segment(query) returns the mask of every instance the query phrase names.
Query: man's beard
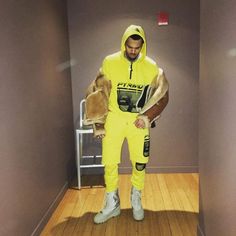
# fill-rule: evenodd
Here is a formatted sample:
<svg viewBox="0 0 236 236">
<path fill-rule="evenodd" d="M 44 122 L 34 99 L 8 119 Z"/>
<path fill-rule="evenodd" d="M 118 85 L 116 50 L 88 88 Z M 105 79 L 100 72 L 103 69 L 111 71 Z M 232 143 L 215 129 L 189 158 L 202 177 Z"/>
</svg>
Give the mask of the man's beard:
<svg viewBox="0 0 236 236">
<path fill-rule="evenodd" d="M 125 51 L 125 55 L 128 60 L 132 62 L 136 60 L 139 56 L 139 54 L 134 57 L 130 57 Z"/>
</svg>

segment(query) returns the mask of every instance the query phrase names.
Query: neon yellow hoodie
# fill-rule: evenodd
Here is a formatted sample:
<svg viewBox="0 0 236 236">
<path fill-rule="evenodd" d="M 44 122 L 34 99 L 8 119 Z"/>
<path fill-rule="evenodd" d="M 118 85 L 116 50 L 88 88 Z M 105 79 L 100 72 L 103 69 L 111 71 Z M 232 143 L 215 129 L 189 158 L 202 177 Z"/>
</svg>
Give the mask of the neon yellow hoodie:
<svg viewBox="0 0 236 236">
<path fill-rule="evenodd" d="M 131 25 L 126 30 L 122 38 L 121 45 L 121 51 L 108 56 L 104 59 L 101 71 L 112 84 L 112 88 L 109 100 L 109 110 L 113 112 L 123 113 L 125 112 L 138 113 L 140 109 L 139 105 L 139 101 L 141 96 L 145 91 L 147 87 L 158 74 L 159 69 L 156 63 L 146 55 L 146 40 L 144 32 L 141 26 Z M 134 62 L 129 61 L 125 56 L 125 42 L 130 36 L 135 34 L 140 35 L 143 39 L 144 42 L 139 56 Z"/>
</svg>

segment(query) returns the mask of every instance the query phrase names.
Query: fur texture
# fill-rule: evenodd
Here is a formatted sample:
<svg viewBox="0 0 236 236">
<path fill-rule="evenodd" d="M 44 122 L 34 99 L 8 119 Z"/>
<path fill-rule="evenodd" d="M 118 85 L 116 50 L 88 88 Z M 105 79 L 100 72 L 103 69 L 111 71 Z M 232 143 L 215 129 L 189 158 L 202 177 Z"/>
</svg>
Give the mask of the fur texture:
<svg viewBox="0 0 236 236">
<path fill-rule="evenodd" d="M 110 94 L 111 86 L 111 82 L 105 78 L 103 74 L 98 74 L 98 75 L 95 80 L 92 81 L 87 90 L 85 104 L 85 111 L 84 124 L 87 125 L 93 125 L 94 132 L 94 136 L 105 134 L 104 125 L 108 111 L 108 99 Z M 101 125 L 96 125 L 99 124 Z"/>
<path fill-rule="evenodd" d="M 162 69 L 160 69 L 158 77 L 153 80 L 150 86 L 151 91 L 148 100 L 139 113 L 138 118 L 142 119 L 145 123 L 145 127 L 150 127 L 152 122 L 153 122 L 159 118 L 161 113 L 164 109 L 168 102 L 168 95 L 169 85 L 164 73 Z M 151 127 L 155 127 L 155 124 L 154 126 Z"/>
</svg>

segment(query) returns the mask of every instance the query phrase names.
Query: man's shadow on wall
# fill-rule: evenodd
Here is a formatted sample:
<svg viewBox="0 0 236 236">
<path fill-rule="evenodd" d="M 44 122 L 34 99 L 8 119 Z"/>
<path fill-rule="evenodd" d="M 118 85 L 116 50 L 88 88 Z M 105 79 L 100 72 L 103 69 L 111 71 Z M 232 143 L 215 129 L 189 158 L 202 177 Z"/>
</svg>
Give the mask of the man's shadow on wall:
<svg viewBox="0 0 236 236">
<path fill-rule="evenodd" d="M 128 209 L 121 209 L 121 213 L 120 216 L 113 218 L 106 222 L 102 224 L 94 224 L 93 219 L 95 212 L 87 212 L 83 215 L 79 217 L 69 217 L 52 228 L 49 235 L 54 236 L 97 236 L 95 235 L 101 236 L 105 235 L 110 236 L 131 236 L 135 235 L 146 236 L 197 236 L 198 213 L 179 211 L 159 211 L 145 210 L 145 219 L 142 221 L 137 221 L 133 220 L 132 213 L 132 209 Z"/>
</svg>

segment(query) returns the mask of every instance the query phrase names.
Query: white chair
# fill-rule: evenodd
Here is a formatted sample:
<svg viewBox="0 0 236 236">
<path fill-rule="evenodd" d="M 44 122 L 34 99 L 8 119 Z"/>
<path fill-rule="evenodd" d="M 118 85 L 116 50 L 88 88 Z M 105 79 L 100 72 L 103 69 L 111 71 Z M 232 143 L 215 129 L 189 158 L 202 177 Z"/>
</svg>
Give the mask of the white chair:
<svg viewBox="0 0 236 236">
<path fill-rule="evenodd" d="M 95 159 L 100 158 L 101 158 L 101 155 L 93 155 L 89 156 L 83 155 L 83 136 L 85 135 L 92 134 L 93 132 L 93 130 L 91 126 L 85 126 L 83 123 L 85 99 L 83 99 L 80 103 L 80 118 L 79 127 L 80 128 L 76 129 L 76 159 L 77 171 L 78 187 L 80 190 L 81 186 L 81 169 L 86 168 L 94 168 L 103 167 L 103 165 L 101 164 L 96 164 Z M 92 164 L 83 164 L 83 161 L 87 159 L 92 159 L 94 160 Z"/>
</svg>

